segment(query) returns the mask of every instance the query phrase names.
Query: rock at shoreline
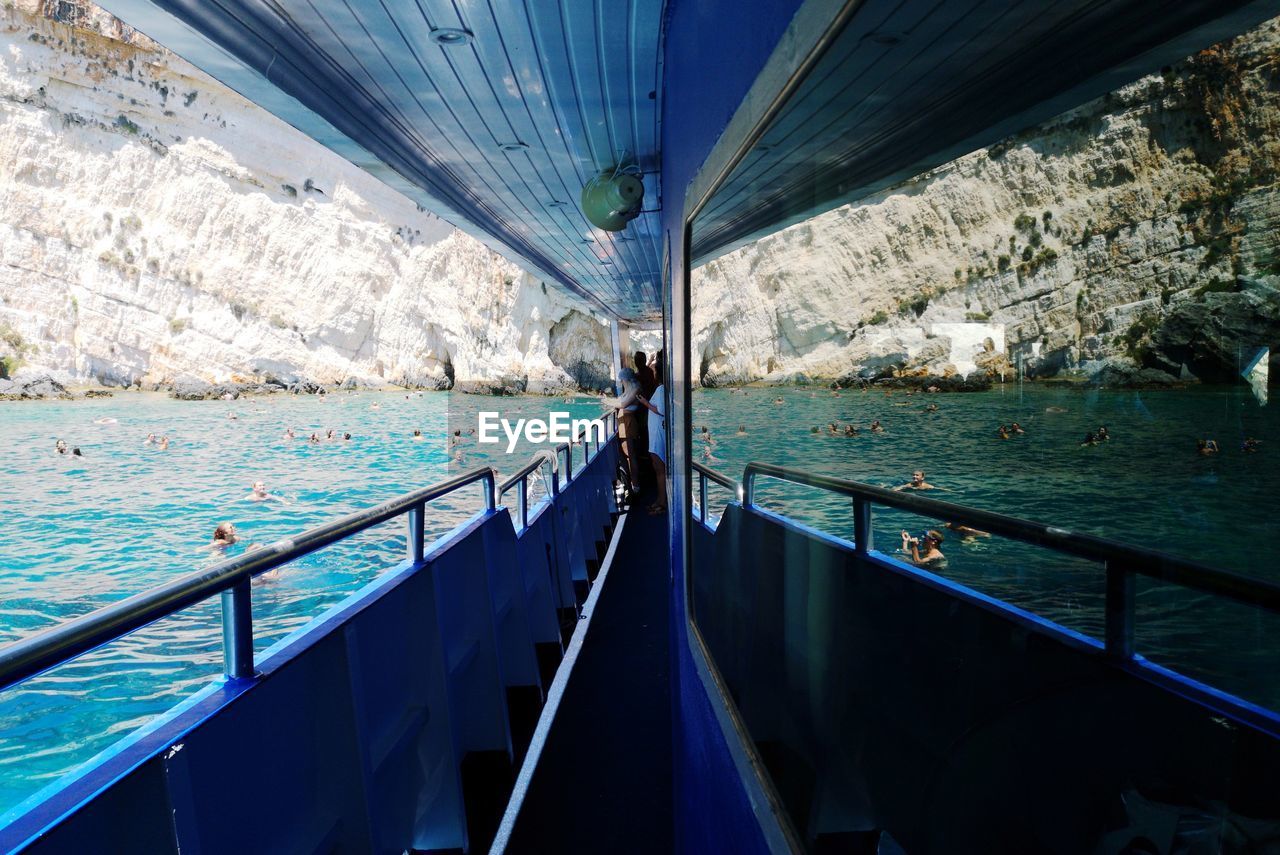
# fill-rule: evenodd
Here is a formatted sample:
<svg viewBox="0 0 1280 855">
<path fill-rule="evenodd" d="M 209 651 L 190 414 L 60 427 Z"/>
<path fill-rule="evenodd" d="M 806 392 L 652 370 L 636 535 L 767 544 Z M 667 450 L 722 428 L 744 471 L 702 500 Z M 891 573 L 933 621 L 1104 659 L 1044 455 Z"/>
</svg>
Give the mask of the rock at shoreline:
<svg viewBox="0 0 1280 855">
<path fill-rule="evenodd" d="M 11 380 L 0 380 L 0 399 L 9 400 L 29 400 L 55 398 L 60 399 L 69 399 L 73 398 L 64 385 L 47 375 L 41 375 L 30 379 L 17 381 Z"/>
</svg>

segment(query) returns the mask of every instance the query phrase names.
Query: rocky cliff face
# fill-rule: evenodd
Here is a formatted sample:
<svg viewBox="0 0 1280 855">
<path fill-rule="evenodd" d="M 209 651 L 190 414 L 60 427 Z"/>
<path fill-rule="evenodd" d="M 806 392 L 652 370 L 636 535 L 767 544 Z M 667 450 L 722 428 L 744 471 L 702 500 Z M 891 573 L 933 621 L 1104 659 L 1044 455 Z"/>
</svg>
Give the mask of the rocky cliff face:
<svg viewBox="0 0 1280 855">
<path fill-rule="evenodd" d="M 304 377 L 324 384 L 349 380 L 433 387 L 499 386 L 553 394 L 606 379 L 611 358 L 607 328 L 571 301 L 335 155 L 89 4 L 9 0 L 0 9 L 0 374 L 25 364 L 111 384 L 164 383 L 188 376 L 214 381 Z"/>
<path fill-rule="evenodd" d="M 706 385 L 757 380 L 831 379 L 891 370 L 947 372 L 971 353 L 957 354 L 945 336 L 934 336 L 934 324 L 981 323 L 1004 329 L 1007 353 L 978 355 L 979 364 L 999 372 L 1021 357 L 1030 374 L 1145 368 L 1214 381 L 1234 376 L 1239 355 L 1280 341 L 1280 24 L 1275 20 L 1231 42 L 1211 48 L 1044 125 L 963 158 L 876 197 L 831 211 L 718 259 L 694 273 L 695 362 Z"/>
</svg>

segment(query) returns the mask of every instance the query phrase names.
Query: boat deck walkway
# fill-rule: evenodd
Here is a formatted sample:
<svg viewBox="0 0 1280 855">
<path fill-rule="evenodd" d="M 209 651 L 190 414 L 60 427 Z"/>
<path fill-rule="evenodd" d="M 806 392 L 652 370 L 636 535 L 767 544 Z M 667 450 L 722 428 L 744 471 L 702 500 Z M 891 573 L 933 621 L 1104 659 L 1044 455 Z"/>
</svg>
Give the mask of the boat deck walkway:
<svg viewBox="0 0 1280 855">
<path fill-rule="evenodd" d="M 673 833 L 670 668 L 668 601 L 669 583 L 668 536 L 666 515 L 650 516 L 644 510 L 652 497 L 646 496 L 619 522 L 622 528 L 612 560 L 597 581 L 600 587 L 586 634 L 544 743 L 505 851 L 512 853 L 654 853 L 671 851 Z"/>
</svg>

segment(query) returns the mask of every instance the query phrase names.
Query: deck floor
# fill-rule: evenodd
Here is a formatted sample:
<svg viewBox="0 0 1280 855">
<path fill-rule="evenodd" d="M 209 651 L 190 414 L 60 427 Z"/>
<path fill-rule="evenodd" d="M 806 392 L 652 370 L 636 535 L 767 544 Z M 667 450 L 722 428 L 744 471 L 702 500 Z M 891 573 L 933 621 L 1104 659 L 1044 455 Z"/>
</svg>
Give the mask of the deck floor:
<svg viewBox="0 0 1280 855">
<path fill-rule="evenodd" d="M 511 853 L 660 853 L 672 850 L 672 783 L 668 602 L 669 584 L 667 523 L 665 516 L 649 516 L 643 510 L 646 500 L 629 514 L 579 656 L 567 684 L 506 850 Z"/>
</svg>

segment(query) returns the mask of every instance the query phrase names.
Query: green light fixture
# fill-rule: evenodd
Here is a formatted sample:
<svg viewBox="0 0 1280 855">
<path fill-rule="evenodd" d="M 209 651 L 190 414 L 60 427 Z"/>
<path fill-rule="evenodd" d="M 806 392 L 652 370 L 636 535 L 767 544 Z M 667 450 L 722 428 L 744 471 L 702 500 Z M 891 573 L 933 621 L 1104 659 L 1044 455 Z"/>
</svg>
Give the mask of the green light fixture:
<svg viewBox="0 0 1280 855">
<path fill-rule="evenodd" d="M 609 232 L 622 231 L 630 221 L 640 214 L 643 203 L 644 189 L 639 168 L 633 164 L 605 170 L 590 180 L 583 189 L 581 196 L 582 209 L 588 220 L 596 227 Z"/>
</svg>

